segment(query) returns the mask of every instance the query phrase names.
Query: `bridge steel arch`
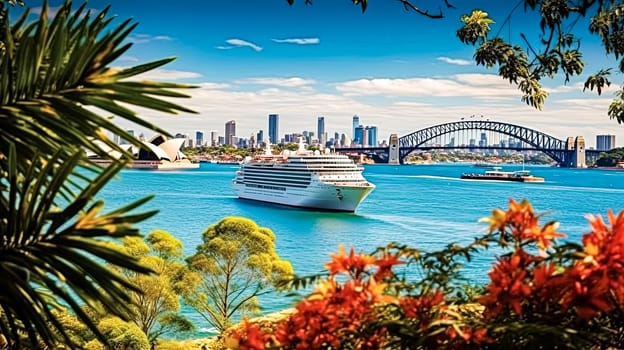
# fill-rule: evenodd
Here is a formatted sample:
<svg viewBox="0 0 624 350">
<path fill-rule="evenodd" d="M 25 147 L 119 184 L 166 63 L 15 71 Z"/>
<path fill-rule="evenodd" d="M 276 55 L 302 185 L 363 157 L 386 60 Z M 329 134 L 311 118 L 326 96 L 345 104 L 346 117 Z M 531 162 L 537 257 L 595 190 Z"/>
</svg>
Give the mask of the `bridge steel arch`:
<svg viewBox="0 0 624 350">
<path fill-rule="evenodd" d="M 543 152 L 552 158 L 560 164 L 565 163 L 567 157 L 566 142 L 542 132 L 521 126 L 517 125 L 493 121 L 472 120 L 468 120 L 437 125 L 419 130 L 405 136 L 399 138 L 399 155 L 401 163 L 403 163 L 408 154 L 412 152 L 428 141 L 443 135 L 454 132 L 466 130 L 483 130 L 492 131 L 511 136 L 528 144 Z"/>
</svg>

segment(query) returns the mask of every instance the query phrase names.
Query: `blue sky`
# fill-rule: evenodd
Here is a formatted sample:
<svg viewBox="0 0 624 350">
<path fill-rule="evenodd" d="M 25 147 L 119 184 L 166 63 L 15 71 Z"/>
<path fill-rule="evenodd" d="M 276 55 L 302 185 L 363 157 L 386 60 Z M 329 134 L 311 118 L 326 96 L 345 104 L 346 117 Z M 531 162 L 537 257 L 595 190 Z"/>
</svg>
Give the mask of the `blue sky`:
<svg viewBox="0 0 624 350">
<path fill-rule="evenodd" d="M 143 77 L 147 79 L 174 81 L 196 84 L 200 88 L 188 91 L 193 98 L 179 101 L 200 114 L 172 116 L 140 109 L 142 116 L 161 125 L 171 132 L 194 134 L 196 130 L 207 132 L 214 130 L 223 135 L 225 122 L 234 118 L 237 123 L 237 137 L 247 137 L 261 129 L 267 132 L 268 114 L 280 113 L 280 133 L 315 131 L 317 116 L 325 116 L 326 131 L 351 134 L 351 118 L 356 113 L 364 125 L 378 125 L 379 138 L 386 139 L 391 132 L 402 136 L 422 128 L 472 115 L 483 115 L 487 118 L 531 127 L 559 138 L 581 135 L 593 146 L 596 134 L 615 134 L 617 145 L 624 145 L 624 127 L 607 117 L 607 109 L 622 76 L 613 76 L 615 84 L 601 96 L 581 91 L 584 78 L 574 79 L 565 86 L 562 78 L 544 82 L 551 94 L 543 110 L 537 111 L 520 101 L 521 93 L 491 70 L 476 66 L 472 60 L 474 49 L 459 42 L 454 33 L 460 26 L 459 17 L 475 8 L 486 10 L 498 22 L 492 28 L 516 39 L 521 32 L 537 41 L 536 25 L 519 7 L 511 17 L 511 25 L 501 25 L 517 2 L 450 0 L 458 9 L 443 9 L 446 17 L 441 20 L 432 20 L 404 10 L 397 0 L 369 0 L 369 9 L 364 13 L 349 0 L 314 0 L 312 5 L 305 5 L 303 0 L 295 0 L 295 5 L 289 6 L 285 0 L 180 0 L 176 1 L 116 0 L 93 0 L 88 2 L 89 9 L 100 10 L 110 3 L 112 12 L 120 21 L 131 17 L 139 24 L 129 39 L 135 45 L 114 64 L 124 67 L 175 55 L 176 61 Z M 592 73 L 613 61 L 607 58 L 595 39 L 586 33 L 586 23 L 577 23 L 587 63 L 585 73 Z M 41 6 L 39 1 L 25 0 L 29 7 Z M 419 1 L 435 4 L 429 11 L 438 12 L 436 1 Z"/>
</svg>

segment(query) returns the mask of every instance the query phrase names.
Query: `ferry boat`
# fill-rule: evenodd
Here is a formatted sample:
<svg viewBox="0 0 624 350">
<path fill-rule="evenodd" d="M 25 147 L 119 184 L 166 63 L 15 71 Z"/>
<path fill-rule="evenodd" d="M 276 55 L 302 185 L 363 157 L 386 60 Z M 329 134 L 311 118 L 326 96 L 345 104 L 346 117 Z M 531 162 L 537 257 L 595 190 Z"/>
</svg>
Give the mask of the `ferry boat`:
<svg viewBox="0 0 624 350">
<path fill-rule="evenodd" d="M 231 184 L 239 198 L 297 207 L 331 211 L 354 212 L 360 203 L 368 196 L 375 186 L 362 176 L 363 167 L 356 164 L 345 155 L 331 154 L 328 149 L 323 153 L 317 150 L 313 152 L 305 149 L 304 142 L 300 140 L 298 150 L 293 152 L 285 150 L 279 155 L 272 154 L 271 147 L 267 142 L 264 155 L 244 159 Z"/>
<path fill-rule="evenodd" d="M 465 173 L 461 175 L 461 179 L 482 180 L 506 181 L 521 182 L 544 182 L 544 178 L 540 177 L 534 176 L 528 170 L 508 171 L 502 171 L 500 167 L 495 167 L 491 170 L 486 171 L 483 173 Z"/>
</svg>

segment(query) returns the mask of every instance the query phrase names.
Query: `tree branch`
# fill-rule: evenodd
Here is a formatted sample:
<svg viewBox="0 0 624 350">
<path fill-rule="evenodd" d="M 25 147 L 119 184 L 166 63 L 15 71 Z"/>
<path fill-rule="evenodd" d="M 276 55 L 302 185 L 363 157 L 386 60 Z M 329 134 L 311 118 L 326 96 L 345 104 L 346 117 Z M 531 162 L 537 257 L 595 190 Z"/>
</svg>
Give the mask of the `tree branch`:
<svg viewBox="0 0 624 350">
<path fill-rule="evenodd" d="M 402 3 L 406 10 L 412 10 L 419 14 L 432 19 L 439 19 L 444 18 L 444 16 L 441 10 L 442 9 L 440 9 L 438 14 L 430 14 L 428 10 L 423 10 L 412 4 L 410 0 L 397 0 Z M 448 3 L 448 0 L 444 0 L 444 1 L 448 8 L 453 6 Z"/>
</svg>

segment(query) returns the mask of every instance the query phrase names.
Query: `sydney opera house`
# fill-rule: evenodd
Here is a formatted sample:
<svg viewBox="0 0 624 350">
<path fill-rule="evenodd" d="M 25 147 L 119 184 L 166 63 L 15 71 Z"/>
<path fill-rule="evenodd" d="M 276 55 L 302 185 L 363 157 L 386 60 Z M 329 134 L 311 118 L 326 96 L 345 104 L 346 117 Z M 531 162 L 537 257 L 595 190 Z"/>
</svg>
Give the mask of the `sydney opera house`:
<svg viewBox="0 0 624 350">
<path fill-rule="evenodd" d="M 186 139 L 180 138 L 167 139 L 164 135 L 156 135 L 147 141 L 142 140 L 143 148 L 138 148 L 127 144 L 127 149 L 134 157 L 127 167 L 138 169 L 168 170 L 194 169 L 199 168 L 199 164 L 191 162 L 180 150 Z M 96 164 L 106 165 L 111 160 L 98 159 L 94 153 L 88 153 L 87 156 Z M 109 148 L 108 146 L 102 145 L 102 149 L 108 149 L 109 154 L 114 158 L 120 159 L 123 155 L 119 152 Z"/>
</svg>

